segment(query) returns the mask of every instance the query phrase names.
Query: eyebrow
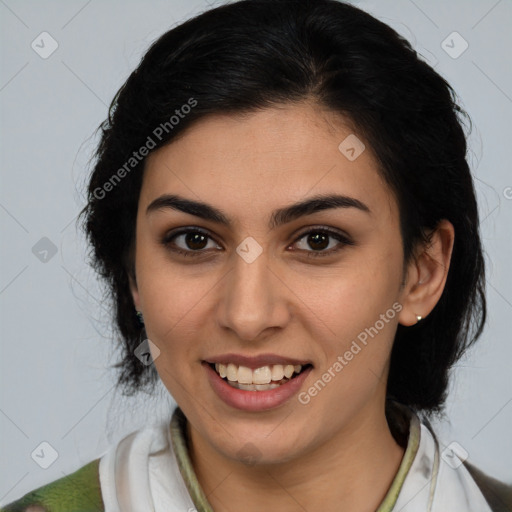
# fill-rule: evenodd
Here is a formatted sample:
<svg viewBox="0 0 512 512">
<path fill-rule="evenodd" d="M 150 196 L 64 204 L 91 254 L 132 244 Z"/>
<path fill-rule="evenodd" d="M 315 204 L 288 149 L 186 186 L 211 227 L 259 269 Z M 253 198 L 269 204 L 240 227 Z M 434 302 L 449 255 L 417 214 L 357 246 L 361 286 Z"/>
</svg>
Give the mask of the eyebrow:
<svg viewBox="0 0 512 512">
<path fill-rule="evenodd" d="M 269 228 L 273 229 L 290 222 L 303 216 L 309 215 L 323 210 L 339 208 L 354 208 L 371 215 L 371 211 L 367 205 L 360 201 L 354 198 L 337 194 L 331 194 L 327 195 L 316 195 L 305 200 L 276 210 L 272 212 L 269 222 Z M 209 204 L 185 198 L 178 195 L 165 194 L 157 198 L 150 203 L 146 210 L 146 215 L 159 210 L 171 209 L 183 212 L 210 221 L 232 228 L 232 220 L 221 210 Z"/>
</svg>

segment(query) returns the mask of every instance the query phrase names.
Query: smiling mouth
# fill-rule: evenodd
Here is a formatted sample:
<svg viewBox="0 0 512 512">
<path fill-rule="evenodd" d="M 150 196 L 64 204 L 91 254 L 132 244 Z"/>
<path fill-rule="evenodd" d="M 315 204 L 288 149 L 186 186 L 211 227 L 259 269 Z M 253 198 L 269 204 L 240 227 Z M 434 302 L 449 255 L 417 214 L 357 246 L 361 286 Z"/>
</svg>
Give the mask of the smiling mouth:
<svg viewBox="0 0 512 512">
<path fill-rule="evenodd" d="M 211 368 L 218 374 L 221 379 L 225 380 L 228 384 L 234 388 L 247 391 L 264 391 L 278 388 L 283 385 L 292 380 L 304 371 L 313 365 L 309 364 L 303 365 L 269 365 L 260 367 L 253 370 L 245 366 L 241 366 L 231 363 L 222 364 L 220 363 L 208 363 Z"/>
</svg>

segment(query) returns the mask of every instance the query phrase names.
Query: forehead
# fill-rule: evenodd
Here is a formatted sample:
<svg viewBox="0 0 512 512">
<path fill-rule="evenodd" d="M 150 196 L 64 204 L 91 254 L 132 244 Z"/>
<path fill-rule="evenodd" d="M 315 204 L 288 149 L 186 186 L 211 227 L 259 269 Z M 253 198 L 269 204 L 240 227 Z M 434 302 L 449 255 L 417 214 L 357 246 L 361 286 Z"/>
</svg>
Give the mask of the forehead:
<svg viewBox="0 0 512 512">
<path fill-rule="evenodd" d="M 376 160 L 370 148 L 340 116 L 308 104 L 270 108 L 245 115 L 211 115 L 198 120 L 176 140 L 150 154 L 147 158 L 140 202 L 144 206 L 163 193 L 177 193 L 189 198 L 213 203 L 228 211 L 232 208 L 237 218 L 254 215 L 267 216 L 268 212 L 280 206 L 318 194 L 338 193 L 359 199 L 381 214 L 397 216 L 397 209 L 392 192 L 378 171 Z"/>
</svg>

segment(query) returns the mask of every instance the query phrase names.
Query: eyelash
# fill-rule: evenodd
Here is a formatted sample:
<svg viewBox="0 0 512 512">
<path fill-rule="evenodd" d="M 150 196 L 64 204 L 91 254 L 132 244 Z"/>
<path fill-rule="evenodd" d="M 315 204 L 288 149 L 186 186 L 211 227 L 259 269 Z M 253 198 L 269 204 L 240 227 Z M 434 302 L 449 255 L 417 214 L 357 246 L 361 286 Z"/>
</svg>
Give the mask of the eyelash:
<svg viewBox="0 0 512 512">
<path fill-rule="evenodd" d="M 339 251 L 346 245 L 354 245 L 354 242 L 342 234 L 329 228 L 323 227 L 314 227 L 298 235 L 292 245 L 296 243 L 306 236 L 315 233 L 321 233 L 326 234 L 336 239 L 341 243 L 333 249 L 327 251 L 323 250 L 319 251 L 311 251 L 305 250 L 307 257 L 313 257 L 313 258 L 330 256 Z M 199 233 L 215 241 L 208 233 L 200 229 L 194 228 L 187 228 L 166 234 L 161 241 L 162 245 L 173 252 L 184 256 L 199 257 L 206 251 L 202 250 L 192 251 L 194 250 L 185 250 L 171 246 L 171 241 L 175 238 L 183 234 L 194 233 Z"/>
</svg>

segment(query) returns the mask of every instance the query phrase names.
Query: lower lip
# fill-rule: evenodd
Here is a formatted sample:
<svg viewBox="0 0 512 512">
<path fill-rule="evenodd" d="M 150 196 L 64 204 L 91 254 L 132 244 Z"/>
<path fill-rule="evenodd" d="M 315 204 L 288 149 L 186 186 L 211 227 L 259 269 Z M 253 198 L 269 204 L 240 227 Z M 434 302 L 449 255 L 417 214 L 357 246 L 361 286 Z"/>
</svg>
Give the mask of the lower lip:
<svg viewBox="0 0 512 512">
<path fill-rule="evenodd" d="M 277 407 L 283 404 L 299 391 L 303 383 L 313 368 L 309 367 L 286 383 L 276 388 L 263 391 L 247 391 L 234 388 L 218 375 L 216 371 L 212 369 L 208 363 L 203 362 L 209 380 L 212 387 L 218 396 L 228 405 L 237 409 L 254 412 L 272 409 Z"/>
</svg>

